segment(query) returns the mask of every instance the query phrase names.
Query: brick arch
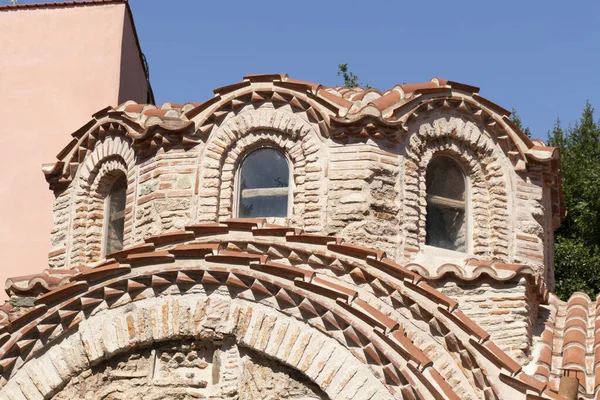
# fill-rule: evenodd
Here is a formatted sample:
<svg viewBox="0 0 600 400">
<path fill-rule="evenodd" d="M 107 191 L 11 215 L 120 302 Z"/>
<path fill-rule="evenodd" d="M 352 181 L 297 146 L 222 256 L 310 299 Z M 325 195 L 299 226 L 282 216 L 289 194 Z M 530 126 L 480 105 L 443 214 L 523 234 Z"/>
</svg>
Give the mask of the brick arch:
<svg viewBox="0 0 600 400">
<path fill-rule="evenodd" d="M 80 168 L 73 193 L 76 214 L 73 219 L 69 261 L 71 265 L 95 263 L 100 260 L 102 251 L 102 233 L 104 218 L 104 200 L 112 184 L 120 174 L 126 175 L 128 184 L 126 207 L 134 202 L 135 191 L 128 189 L 134 183 L 135 165 L 135 157 L 130 140 L 122 136 L 108 136 L 99 142 Z M 132 214 L 131 210 L 125 214 L 125 227 L 132 224 Z M 130 240 L 126 237 L 125 244 L 129 244 Z"/>
<path fill-rule="evenodd" d="M 373 398 L 390 400 L 394 397 L 380 380 L 358 359 L 334 339 L 305 323 L 266 306 L 239 299 L 232 299 L 216 292 L 211 294 L 199 293 L 174 296 L 156 297 L 101 311 L 81 323 L 78 330 L 66 336 L 58 343 L 43 354 L 29 361 L 11 378 L 9 383 L 0 391 L 0 395 L 19 391 L 28 398 L 50 398 L 64 387 L 72 377 L 117 355 L 165 342 L 174 342 L 185 339 L 204 340 L 219 340 L 233 336 L 238 345 L 248 348 L 296 370 L 320 387 L 331 399 L 348 398 L 360 400 Z M 25 382 L 30 384 L 20 385 L 16 382 Z"/>
<path fill-rule="evenodd" d="M 311 184 L 306 182 L 306 172 L 307 160 L 302 142 L 294 141 L 276 131 L 269 131 L 257 130 L 250 133 L 236 142 L 229 151 L 222 168 L 219 208 L 219 219 L 231 218 L 233 214 L 233 206 L 235 199 L 236 174 L 244 157 L 260 146 L 270 146 L 283 152 L 289 160 L 289 165 L 292 176 L 290 197 L 292 213 L 289 218 L 290 222 L 298 226 L 305 227 L 304 218 L 307 205 L 304 200 L 306 193 L 306 186 Z M 309 212 L 313 211 L 311 216 L 315 216 L 318 221 L 317 228 L 321 227 L 325 217 L 323 208 L 321 213 L 315 212 L 309 206 Z M 320 202 L 321 198 L 316 200 Z"/>
<path fill-rule="evenodd" d="M 310 231 L 319 231 L 323 229 L 325 221 L 325 185 L 319 183 L 325 179 L 325 159 L 322 155 L 325 150 L 319 134 L 312 125 L 301 117 L 288 110 L 263 107 L 256 109 L 248 109 L 228 119 L 219 127 L 215 128 L 207 141 L 204 152 L 200 156 L 202 162 L 199 183 L 198 203 L 196 221 L 207 222 L 232 217 L 232 209 L 236 169 L 241 155 L 261 142 L 271 143 L 286 153 L 292 162 L 293 179 L 294 183 L 292 199 L 293 203 L 292 221 Z"/>
<path fill-rule="evenodd" d="M 507 195 L 509 182 L 507 176 L 508 166 L 492 138 L 473 121 L 462 119 L 450 113 L 450 115 L 435 114 L 424 117 L 417 123 L 411 125 L 407 137 L 407 159 L 405 167 L 404 190 L 404 207 L 405 211 L 403 228 L 406 235 L 404 246 L 404 256 L 408 259 L 425 244 L 425 176 L 428 163 L 434 155 L 442 153 L 449 154 L 463 166 L 468 176 L 471 187 L 470 209 L 473 228 L 473 254 L 484 256 L 492 256 L 507 261 L 510 255 L 509 221 L 510 207 L 509 199 Z"/>
<path fill-rule="evenodd" d="M 51 360 L 64 358 L 59 348 L 63 339 L 81 332 L 86 321 L 112 309 L 132 310 L 138 302 L 169 298 L 171 302 L 188 295 L 221 296 L 232 302 L 246 301 L 286 315 L 319 331 L 333 339 L 360 361 L 391 393 L 408 397 L 465 399 L 486 398 L 524 398 L 525 391 L 543 392 L 547 387 L 521 372 L 520 366 L 493 343 L 488 334 L 460 311 L 456 302 L 433 289 L 418 275 L 387 259 L 382 252 L 358 246 L 347 245 L 337 238 L 304 233 L 294 228 L 267 225 L 254 219 L 195 225 L 185 232 L 171 232 L 147 239 L 146 244 L 131 247 L 94 268 L 83 270 L 68 283 L 37 298 L 35 307 L 17 321 L 13 321 L 1 339 L 0 372 L 9 384 L 24 385 L 14 377 L 22 370 L 35 381 L 40 380 L 48 387 L 47 378 L 60 373 L 50 369 L 33 369 L 27 366 L 48 352 L 56 352 Z M 166 334 L 171 339 L 181 336 L 181 320 L 174 319 L 168 308 L 155 306 L 147 313 L 136 313 L 140 321 L 144 321 L 142 342 L 147 345 Z M 70 343 L 67 348 L 85 345 L 106 359 L 116 352 L 103 346 L 111 337 L 129 344 L 129 337 L 115 330 L 119 325 L 104 323 L 89 330 L 92 337 L 78 337 L 82 344 Z M 271 343 L 276 323 L 265 317 L 258 318 L 250 325 L 259 326 L 265 343 Z M 207 307 L 193 312 L 176 305 L 177 314 L 190 324 L 202 318 Z M 134 320 L 120 319 L 121 328 L 129 332 L 136 329 Z M 298 329 L 294 346 L 304 346 L 302 331 Z M 224 330 L 213 325 L 211 335 Z M 169 321 L 167 325 L 156 323 L 160 318 Z M 7 382 L 0 379 L 0 388 Z"/>
<path fill-rule="evenodd" d="M 420 185 L 425 185 L 427 167 L 434 156 L 441 155 L 446 155 L 455 160 L 463 169 L 467 177 L 470 190 L 469 206 L 467 210 L 470 214 L 469 219 L 469 225 L 473 227 L 473 234 L 469 241 L 472 242 L 473 253 L 484 256 L 490 254 L 490 239 L 493 235 L 490 229 L 489 222 L 491 216 L 489 208 L 484 206 L 490 204 L 490 198 L 485 177 L 485 173 L 477 159 L 477 154 L 470 149 L 466 148 L 454 139 L 445 138 L 430 141 L 427 146 L 418 165 Z M 419 244 L 425 243 L 425 216 L 419 220 Z M 421 211 L 426 205 L 426 199 L 420 197 Z"/>
</svg>

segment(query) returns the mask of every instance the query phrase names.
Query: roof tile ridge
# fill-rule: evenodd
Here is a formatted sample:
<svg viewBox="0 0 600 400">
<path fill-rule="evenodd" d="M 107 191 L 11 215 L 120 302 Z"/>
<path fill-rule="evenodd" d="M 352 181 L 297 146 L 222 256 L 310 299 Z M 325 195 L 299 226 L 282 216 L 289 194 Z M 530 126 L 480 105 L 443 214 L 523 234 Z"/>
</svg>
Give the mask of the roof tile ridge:
<svg viewBox="0 0 600 400">
<path fill-rule="evenodd" d="M 401 103 L 404 98 L 404 94 L 397 85 L 395 87 L 381 95 L 379 98 L 374 100 L 369 103 L 374 106 L 381 111 L 383 117 L 387 117 L 391 116 L 391 110 L 397 107 L 399 103 Z"/>
<path fill-rule="evenodd" d="M 359 304 L 360 308 L 363 308 L 366 313 L 370 315 L 370 318 L 375 318 L 373 319 L 378 320 L 390 329 L 394 331 L 394 327 L 389 324 L 389 322 L 384 315 L 369 306 L 364 302 L 357 300 L 357 304 Z M 140 286 L 139 290 L 143 289 L 145 286 L 141 284 L 135 284 L 131 287 L 138 291 L 137 286 Z M 339 288 L 332 286 L 329 290 L 338 290 Z M 60 291 L 54 291 L 53 294 L 56 294 Z M 32 318 L 31 311 L 28 316 Z M 136 279 L 133 277 L 129 279 Z M 73 288 L 76 282 L 72 282 L 74 283 Z M 98 304 L 97 302 L 93 304 Z M 326 281 L 322 282 L 325 283 Z M 47 299 L 48 297 L 44 298 Z M 240 283 L 243 284 L 243 282 Z"/>
<path fill-rule="evenodd" d="M 470 334 L 474 335 L 485 349 L 484 353 L 491 355 L 504 368 L 508 369 L 513 376 L 520 370 L 520 366 L 509 356 L 498 348 L 488 337 L 487 332 L 480 327 L 457 308 L 458 303 L 448 298 L 435 289 L 431 287 L 424 281 L 413 283 L 404 279 L 405 286 L 422 294 L 439 303 L 438 308 L 444 306 L 441 312 L 450 315 L 450 319 L 463 326 Z M 343 245 L 334 239 L 337 245 L 327 245 L 334 250 L 341 250 L 341 254 L 362 259 L 366 262 L 373 260 L 380 262 L 384 260 L 383 255 L 367 249 L 361 246 Z M 225 256 L 231 258 L 227 261 L 233 261 L 243 263 L 258 261 L 260 263 L 268 263 L 268 257 L 255 255 L 247 252 L 219 249 L 215 252 L 211 252 L 209 256 Z M 226 221 L 226 226 L 230 229 L 239 229 L 251 232 L 259 226 L 263 225 L 262 220 L 237 219 Z M 386 329 L 394 330 L 393 326 L 373 314 L 374 310 L 367 308 L 367 312 L 376 318 L 381 320 Z M 106 260 L 103 264 L 112 263 L 103 267 L 97 267 L 99 271 L 103 268 L 113 269 L 120 263 Z M 166 252 L 153 250 L 156 254 Z M 147 258 L 146 263 L 152 261 Z M 518 379 L 524 380 L 523 376 Z M 57 293 L 58 289 L 52 292 Z M 359 301 L 357 304 L 364 304 Z M 324 242 L 321 246 L 326 246 Z"/>
<path fill-rule="evenodd" d="M 448 274 L 452 274 L 461 280 L 472 281 L 482 278 L 488 277 L 497 281 L 507 281 L 518 276 L 535 276 L 535 272 L 531 267 L 524 264 L 507 264 L 502 262 L 498 259 L 494 258 L 489 260 L 468 259 L 463 263 L 445 263 L 441 264 L 432 272 L 427 268 L 417 263 L 412 262 L 406 265 L 407 268 L 418 273 L 428 280 L 437 280 L 441 279 Z M 499 271 L 507 271 L 503 276 Z"/>
<path fill-rule="evenodd" d="M 366 88 L 368 89 L 359 88 L 363 90 L 361 90 L 352 95 L 350 100 L 354 102 L 359 101 L 364 99 L 368 94 L 373 93 L 380 94 L 378 95 L 383 96 L 385 92 L 377 88 Z"/>
</svg>

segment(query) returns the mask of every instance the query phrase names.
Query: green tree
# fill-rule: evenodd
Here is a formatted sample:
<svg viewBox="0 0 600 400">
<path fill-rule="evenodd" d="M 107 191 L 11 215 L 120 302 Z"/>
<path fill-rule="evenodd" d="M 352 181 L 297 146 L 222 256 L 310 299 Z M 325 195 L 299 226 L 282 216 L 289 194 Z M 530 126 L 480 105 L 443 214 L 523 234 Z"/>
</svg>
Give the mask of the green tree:
<svg viewBox="0 0 600 400">
<path fill-rule="evenodd" d="M 600 122 L 594 121 L 594 110 L 588 101 L 579 121 L 574 127 L 564 130 L 558 119 L 549 135 L 549 144 L 560 148 L 563 191 L 568 214 L 564 222 L 555 234 L 555 259 L 556 293 L 565 300 L 575 291 L 583 291 L 594 297 L 600 290 Z"/>
<path fill-rule="evenodd" d="M 338 71 L 337 75 L 342 77 L 344 80 L 344 86 L 348 88 L 360 87 L 362 85 L 359 81 L 359 77 L 352 72 L 348 70 L 348 63 L 338 64 Z M 367 83 L 364 89 L 369 89 L 370 87 Z"/>
<path fill-rule="evenodd" d="M 531 133 L 529 127 L 524 127 L 522 123 L 521 119 L 517 112 L 515 108 L 513 108 L 511 112 L 511 116 L 510 118 L 513 123 L 524 133 L 529 137 L 531 137 Z"/>
</svg>

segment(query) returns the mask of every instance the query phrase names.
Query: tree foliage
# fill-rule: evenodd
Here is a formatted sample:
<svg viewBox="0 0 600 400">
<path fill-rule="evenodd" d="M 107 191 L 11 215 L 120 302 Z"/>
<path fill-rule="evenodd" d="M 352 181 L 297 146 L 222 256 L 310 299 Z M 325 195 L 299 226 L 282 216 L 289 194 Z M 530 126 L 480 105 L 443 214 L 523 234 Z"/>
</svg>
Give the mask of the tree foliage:
<svg viewBox="0 0 600 400">
<path fill-rule="evenodd" d="M 555 261 L 556 293 L 565 300 L 575 291 L 585 292 L 593 298 L 600 290 L 600 121 L 594 121 L 594 110 L 588 101 L 579 121 L 575 126 L 564 130 L 558 119 L 549 135 L 549 144 L 560 148 L 563 190 L 568 213 L 565 220 L 555 234 Z"/>
<path fill-rule="evenodd" d="M 348 88 L 359 87 L 363 85 L 359 82 L 359 77 L 352 72 L 348 70 L 348 63 L 338 64 L 338 71 L 337 75 L 342 77 L 344 80 L 344 86 Z M 364 88 L 366 89 L 371 88 L 367 83 Z"/>
<path fill-rule="evenodd" d="M 511 112 L 511 116 L 510 118 L 513 123 L 524 133 L 529 137 L 531 137 L 531 133 L 529 127 L 524 127 L 520 117 L 517 112 L 517 111 L 514 107 Z"/>
</svg>

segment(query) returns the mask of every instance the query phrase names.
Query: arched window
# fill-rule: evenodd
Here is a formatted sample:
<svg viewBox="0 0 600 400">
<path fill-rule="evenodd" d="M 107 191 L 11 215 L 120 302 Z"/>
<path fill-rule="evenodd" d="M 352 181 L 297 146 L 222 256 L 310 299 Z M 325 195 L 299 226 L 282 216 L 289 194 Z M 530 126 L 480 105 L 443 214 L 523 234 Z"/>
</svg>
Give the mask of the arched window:
<svg viewBox="0 0 600 400">
<path fill-rule="evenodd" d="M 237 216 L 241 218 L 258 217 L 287 217 L 288 213 L 289 183 L 289 166 L 285 155 L 273 148 L 260 148 L 247 155 L 242 162 L 239 172 L 237 194 L 238 192 Z"/>
<path fill-rule="evenodd" d="M 427 207 L 426 224 L 426 244 L 437 247 L 464 252 L 468 251 L 466 213 L 466 177 L 461 167 L 452 158 L 444 156 L 437 156 L 432 159 L 427 167 L 426 178 Z"/>
<path fill-rule="evenodd" d="M 125 212 L 127 181 L 125 175 L 121 174 L 113 183 L 107 196 L 105 206 L 104 241 L 103 245 L 104 249 L 104 255 L 106 256 L 123 249 Z"/>
</svg>

